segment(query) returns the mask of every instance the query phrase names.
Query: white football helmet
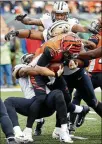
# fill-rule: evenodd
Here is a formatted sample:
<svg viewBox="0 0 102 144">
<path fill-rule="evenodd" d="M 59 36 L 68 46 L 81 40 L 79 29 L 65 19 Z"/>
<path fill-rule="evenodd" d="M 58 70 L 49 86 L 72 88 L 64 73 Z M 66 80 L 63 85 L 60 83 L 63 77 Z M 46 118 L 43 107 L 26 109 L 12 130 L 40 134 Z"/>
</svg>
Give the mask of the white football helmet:
<svg viewBox="0 0 102 144">
<path fill-rule="evenodd" d="M 70 31 L 70 27 L 68 23 L 68 22 L 61 20 L 54 22 L 52 26 L 48 29 L 47 34 L 47 39 L 49 39 L 60 34 L 69 32 Z"/>
<path fill-rule="evenodd" d="M 55 15 L 56 13 L 63 14 L 61 13 L 66 13 L 66 17 L 65 20 L 67 20 L 69 15 L 69 11 L 68 4 L 67 3 L 63 1 L 58 1 L 60 2 L 55 2 L 52 10 L 52 17 L 53 23 L 56 19 L 55 20 Z"/>
<path fill-rule="evenodd" d="M 91 28 L 96 29 L 98 32 L 101 27 L 102 29 L 102 26 L 99 22 L 98 20 L 94 20 L 96 21 L 92 21 L 91 24 Z"/>
<path fill-rule="evenodd" d="M 18 78 L 17 76 L 17 72 L 23 67 L 26 65 L 22 64 L 19 64 L 17 65 L 13 68 L 13 69 L 12 73 L 13 77 Z"/>
<path fill-rule="evenodd" d="M 25 54 L 20 58 L 22 59 L 20 59 L 22 64 L 29 64 L 31 61 L 34 55 L 35 54 L 31 54 L 27 53 Z"/>
</svg>

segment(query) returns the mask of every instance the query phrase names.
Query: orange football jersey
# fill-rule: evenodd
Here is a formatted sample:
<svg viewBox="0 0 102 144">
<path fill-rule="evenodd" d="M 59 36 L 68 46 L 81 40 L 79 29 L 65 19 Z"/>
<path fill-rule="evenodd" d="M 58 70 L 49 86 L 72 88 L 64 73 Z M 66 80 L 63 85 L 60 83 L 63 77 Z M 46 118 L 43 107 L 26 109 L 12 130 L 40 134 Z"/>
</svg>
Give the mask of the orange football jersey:
<svg viewBox="0 0 102 144">
<path fill-rule="evenodd" d="M 87 71 L 92 72 L 102 72 L 102 57 L 100 58 L 99 58 L 91 60 L 89 67 L 89 70 Z M 97 39 L 98 39 L 98 41 L 97 48 L 98 48 L 102 47 L 102 30 L 99 32 L 100 33 L 94 36 L 92 36 L 92 38 Z"/>
</svg>

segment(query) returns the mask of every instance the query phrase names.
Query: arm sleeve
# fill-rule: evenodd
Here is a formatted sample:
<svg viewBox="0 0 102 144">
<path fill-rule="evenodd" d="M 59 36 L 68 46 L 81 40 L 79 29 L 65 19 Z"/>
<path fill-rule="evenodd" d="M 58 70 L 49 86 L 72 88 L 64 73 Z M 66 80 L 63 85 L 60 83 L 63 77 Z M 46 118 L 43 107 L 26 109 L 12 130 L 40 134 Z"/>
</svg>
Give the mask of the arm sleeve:
<svg viewBox="0 0 102 144">
<path fill-rule="evenodd" d="M 48 47 L 46 47 L 42 55 L 39 59 L 37 65 L 41 66 L 45 66 L 48 65 L 53 58 L 54 54 L 54 50 Z"/>
</svg>

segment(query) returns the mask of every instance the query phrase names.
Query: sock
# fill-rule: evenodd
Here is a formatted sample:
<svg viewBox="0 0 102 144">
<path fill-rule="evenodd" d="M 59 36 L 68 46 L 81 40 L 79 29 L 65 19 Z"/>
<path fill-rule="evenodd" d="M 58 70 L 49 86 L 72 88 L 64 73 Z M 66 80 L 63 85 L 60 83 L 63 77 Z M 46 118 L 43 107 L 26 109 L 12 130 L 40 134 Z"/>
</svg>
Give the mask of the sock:
<svg viewBox="0 0 102 144">
<path fill-rule="evenodd" d="M 44 120 L 42 117 L 41 119 L 37 119 L 34 121 L 39 122 L 43 122 Z"/>
<path fill-rule="evenodd" d="M 61 127 L 62 130 L 66 131 L 67 129 L 67 124 L 62 124 Z"/>
<path fill-rule="evenodd" d="M 30 128 L 26 127 L 23 132 L 25 133 L 29 133 L 32 134 L 32 128 Z"/>
<path fill-rule="evenodd" d="M 17 126 L 13 127 L 13 128 L 15 135 L 18 134 L 22 134 L 22 130 L 21 130 L 20 126 Z"/>
<path fill-rule="evenodd" d="M 75 109 L 74 113 L 78 113 L 82 112 L 83 108 L 82 106 L 75 105 Z"/>
</svg>

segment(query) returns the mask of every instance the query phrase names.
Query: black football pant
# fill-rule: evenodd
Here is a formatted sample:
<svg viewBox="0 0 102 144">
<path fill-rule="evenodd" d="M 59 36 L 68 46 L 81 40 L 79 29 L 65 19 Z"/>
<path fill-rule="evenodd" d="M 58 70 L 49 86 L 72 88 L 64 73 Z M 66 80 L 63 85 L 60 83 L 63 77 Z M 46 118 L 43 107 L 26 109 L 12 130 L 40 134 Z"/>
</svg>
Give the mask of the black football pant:
<svg viewBox="0 0 102 144">
<path fill-rule="evenodd" d="M 102 73 L 100 72 L 96 72 L 94 73 L 89 73 L 92 75 L 90 76 L 93 87 L 95 89 L 99 87 L 100 87 L 102 91 Z M 76 90 L 76 92 L 74 94 L 73 103 L 75 103 L 79 105 L 80 105 L 80 104 L 82 97 L 83 93 L 81 96 L 80 91 Z"/>
<path fill-rule="evenodd" d="M 60 90 L 54 90 L 50 92 L 47 96 L 44 103 L 43 102 L 42 109 L 41 107 L 39 114 L 38 112 L 37 116 L 38 114 L 37 119 L 44 117 L 47 117 L 52 115 L 55 111 L 57 111 L 59 118 L 61 124 L 63 124 L 67 123 L 67 110 L 66 105 L 63 94 Z M 13 124 L 13 126 L 15 126 L 19 125 L 18 120 L 17 113 L 21 114 L 25 116 L 29 116 L 29 112 L 30 114 L 31 112 L 32 117 L 31 123 L 33 120 L 33 114 L 31 110 L 30 112 L 31 107 L 34 111 L 33 106 L 36 102 L 36 96 L 31 99 L 20 98 L 16 97 L 11 97 L 5 100 L 5 105 L 7 109 L 9 116 Z"/>
<path fill-rule="evenodd" d="M 2 100 L 1 99 L 0 97 L 0 123 L 3 131 L 6 137 L 10 137 L 14 136 L 13 130 L 13 126 L 11 121 L 7 113 L 6 107 L 5 106 Z"/>
<path fill-rule="evenodd" d="M 90 78 L 87 74 L 87 72 L 83 69 L 81 69 L 79 70 L 73 74 L 65 76 L 64 77 L 67 83 L 68 87 L 71 93 L 74 88 L 77 89 L 78 93 L 80 93 L 80 97 L 78 96 L 77 95 L 77 100 L 74 99 L 73 102 L 75 104 L 79 104 L 79 100 L 80 98 L 84 100 L 87 104 L 87 105 L 91 107 L 96 111 L 98 115 L 102 116 L 102 109 L 100 105 L 102 104 L 100 102 L 98 107 L 98 104 L 97 106 L 98 102 L 98 101 L 95 95 L 93 86 Z M 97 109 L 98 108 L 98 111 Z"/>
</svg>

